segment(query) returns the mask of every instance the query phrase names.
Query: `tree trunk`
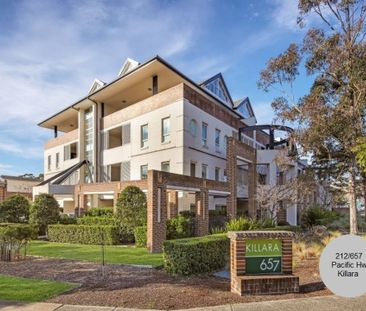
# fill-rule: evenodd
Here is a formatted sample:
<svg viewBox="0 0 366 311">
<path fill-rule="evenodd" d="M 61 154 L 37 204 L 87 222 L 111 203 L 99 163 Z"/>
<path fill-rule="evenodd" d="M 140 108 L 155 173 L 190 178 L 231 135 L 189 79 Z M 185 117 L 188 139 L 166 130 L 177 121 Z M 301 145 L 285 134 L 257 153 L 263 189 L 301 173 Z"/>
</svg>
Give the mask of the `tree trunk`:
<svg viewBox="0 0 366 311">
<path fill-rule="evenodd" d="M 357 217 L 356 196 L 356 192 L 355 173 L 354 169 L 353 169 L 350 174 L 349 179 L 349 195 L 350 203 L 349 201 L 350 215 L 350 234 L 354 234 L 355 236 L 358 232 L 357 223 Z"/>
</svg>

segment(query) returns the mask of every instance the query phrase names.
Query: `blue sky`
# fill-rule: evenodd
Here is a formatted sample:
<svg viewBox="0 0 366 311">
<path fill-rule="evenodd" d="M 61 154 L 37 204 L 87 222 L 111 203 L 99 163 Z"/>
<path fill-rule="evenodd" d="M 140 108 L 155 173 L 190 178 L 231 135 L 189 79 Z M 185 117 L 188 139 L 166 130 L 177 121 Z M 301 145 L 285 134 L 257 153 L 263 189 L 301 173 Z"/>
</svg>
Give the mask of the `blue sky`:
<svg viewBox="0 0 366 311">
<path fill-rule="evenodd" d="M 115 78 L 125 59 L 129 57 L 142 62 L 157 54 L 168 60 L 171 64 L 196 81 L 205 79 L 219 72 L 223 74 L 233 98 L 249 96 L 259 123 L 272 122 L 273 115 L 270 105 L 271 99 L 277 94 L 271 93 L 267 94 L 255 87 L 260 71 L 271 56 L 275 56 L 287 47 L 289 43 L 300 40 L 304 31 L 296 26 L 297 9 L 295 0 L 224 1 L 214 0 L 155 1 L 151 0 L 111 1 L 33 1 L 2 1 L 0 19 L 0 106 L 0 174 L 42 173 L 43 169 L 43 143 L 53 135 L 52 131 L 37 127 L 37 123 L 85 95 L 95 77 L 107 82 Z M 309 81 L 302 77 L 296 87 L 297 94 L 301 95 L 309 88 Z"/>
</svg>

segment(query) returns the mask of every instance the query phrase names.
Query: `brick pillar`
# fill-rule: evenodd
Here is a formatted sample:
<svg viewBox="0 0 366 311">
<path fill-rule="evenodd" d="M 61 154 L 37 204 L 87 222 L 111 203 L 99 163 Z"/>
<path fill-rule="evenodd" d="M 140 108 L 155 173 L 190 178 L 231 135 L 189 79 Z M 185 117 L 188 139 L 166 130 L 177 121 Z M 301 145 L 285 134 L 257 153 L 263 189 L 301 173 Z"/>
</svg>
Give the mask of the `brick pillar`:
<svg viewBox="0 0 366 311">
<path fill-rule="evenodd" d="M 196 230 L 195 235 L 198 236 L 203 236 L 208 234 L 209 232 L 209 223 L 208 202 L 208 190 L 206 189 L 201 189 L 200 192 L 196 192 L 195 196 L 196 210 Z"/>
<path fill-rule="evenodd" d="M 285 274 L 292 274 L 293 270 L 293 266 L 292 268 L 293 262 L 292 263 L 293 254 L 292 245 L 293 241 L 292 238 L 284 238 L 282 241 L 282 272 Z"/>
<path fill-rule="evenodd" d="M 237 279 L 238 276 L 242 276 L 245 275 L 245 263 L 246 265 L 245 258 L 245 240 L 242 239 L 240 240 L 231 239 L 230 244 L 230 264 L 231 286 L 231 291 L 234 293 L 241 294 L 241 284 Z"/>
<path fill-rule="evenodd" d="M 235 145 L 234 147 L 235 141 L 233 137 L 228 137 L 227 148 L 227 164 L 226 168 L 228 181 L 228 185 L 230 194 L 227 198 L 227 215 L 229 219 L 235 218 L 237 214 L 237 188 L 236 184 L 237 174 L 237 163 Z"/>
<path fill-rule="evenodd" d="M 167 197 L 168 201 L 167 203 L 168 209 L 168 213 L 167 218 L 170 219 L 178 215 L 178 191 L 173 190 L 169 190 L 168 192 L 167 190 Z"/>
<path fill-rule="evenodd" d="M 167 208 L 166 204 L 167 200 L 166 189 L 164 185 L 158 185 L 158 171 L 148 171 L 148 179 L 147 208 L 147 247 L 149 252 L 153 253 L 162 251 L 162 247 L 163 243 L 166 238 L 166 230 Z"/>
</svg>

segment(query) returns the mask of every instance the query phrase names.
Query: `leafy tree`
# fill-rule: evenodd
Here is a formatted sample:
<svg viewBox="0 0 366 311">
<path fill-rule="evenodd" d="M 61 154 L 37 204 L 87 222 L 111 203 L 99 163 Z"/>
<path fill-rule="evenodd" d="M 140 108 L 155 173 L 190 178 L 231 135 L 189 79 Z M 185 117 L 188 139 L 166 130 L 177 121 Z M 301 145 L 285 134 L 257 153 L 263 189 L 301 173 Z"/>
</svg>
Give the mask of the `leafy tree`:
<svg viewBox="0 0 366 311">
<path fill-rule="evenodd" d="M 303 151 L 311 155 L 318 170 L 326 170 L 331 180 L 348 178 L 348 192 L 350 199 L 350 233 L 357 234 L 356 180 L 360 175 L 360 169 L 356 159 L 356 153 L 354 149 L 357 145 L 359 137 L 365 136 L 366 77 L 366 48 L 365 41 L 366 31 L 365 27 L 366 7 L 363 1 L 349 0 L 299 0 L 298 4 L 299 12 L 298 20 L 300 27 L 304 26 L 305 18 L 311 14 L 317 16 L 322 23 L 321 27 L 308 29 L 301 44 L 291 44 L 287 50 L 275 58 L 271 58 L 262 72 L 258 86 L 266 91 L 279 87 L 281 95 L 273 100 L 272 105 L 279 119 L 284 122 L 291 122 L 298 127 L 294 134 L 294 138 L 301 144 Z M 307 75 L 313 79 L 312 87 L 306 95 L 298 99 L 293 94 L 293 86 L 303 64 Z"/>
<path fill-rule="evenodd" d="M 30 223 L 37 226 L 40 234 L 47 234 L 47 227 L 49 224 L 53 224 L 57 223 L 60 217 L 60 208 L 58 203 L 52 195 L 46 194 L 45 193 L 37 195 L 31 207 L 30 212 Z"/>
<path fill-rule="evenodd" d="M 118 220 L 122 223 L 126 230 L 133 233 L 134 228 L 138 226 L 143 226 L 147 224 L 147 207 L 146 196 L 143 191 L 139 188 L 135 186 L 128 186 L 121 192 L 117 201 L 116 208 L 116 216 Z"/>
<path fill-rule="evenodd" d="M 29 200 L 24 196 L 19 194 L 11 196 L 4 201 L 0 205 L 0 222 L 19 223 L 24 223 L 28 222 L 29 218 L 30 204 Z"/>
</svg>

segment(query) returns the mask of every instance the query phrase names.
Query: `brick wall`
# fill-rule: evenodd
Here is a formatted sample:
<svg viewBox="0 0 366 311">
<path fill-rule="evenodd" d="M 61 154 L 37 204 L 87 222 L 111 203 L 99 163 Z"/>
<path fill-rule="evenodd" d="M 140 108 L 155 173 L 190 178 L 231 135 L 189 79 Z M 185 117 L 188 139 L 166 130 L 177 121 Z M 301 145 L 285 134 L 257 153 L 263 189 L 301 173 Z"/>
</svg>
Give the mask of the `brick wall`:
<svg viewBox="0 0 366 311">
<path fill-rule="evenodd" d="M 297 292 L 299 291 L 299 278 L 292 275 L 293 270 L 292 263 L 292 244 L 294 233 L 283 231 L 244 231 L 240 232 L 229 232 L 230 244 L 230 265 L 231 287 L 232 292 L 240 295 L 271 294 L 281 294 Z M 282 273 L 275 275 L 246 275 L 246 263 L 245 259 L 246 249 L 246 239 L 278 239 L 282 240 Z"/>
</svg>

